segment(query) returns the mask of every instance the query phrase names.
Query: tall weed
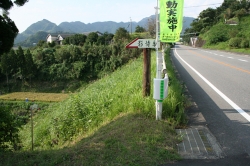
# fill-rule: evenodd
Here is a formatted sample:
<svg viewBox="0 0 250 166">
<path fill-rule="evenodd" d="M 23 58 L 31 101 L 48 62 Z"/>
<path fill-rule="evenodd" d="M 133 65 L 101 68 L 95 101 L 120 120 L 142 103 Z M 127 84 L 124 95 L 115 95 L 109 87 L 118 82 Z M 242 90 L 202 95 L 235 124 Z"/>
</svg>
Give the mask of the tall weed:
<svg viewBox="0 0 250 166">
<path fill-rule="evenodd" d="M 153 92 L 151 91 L 150 97 L 143 97 L 142 92 L 143 61 L 141 57 L 132 61 L 131 61 L 125 66 L 116 70 L 115 72 L 108 76 L 103 76 L 103 78 L 84 87 L 80 92 L 69 97 L 69 99 L 63 102 L 55 104 L 37 115 L 34 120 L 35 122 L 34 130 L 35 138 L 35 149 L 44 149 L 63 146 L 67 142 L 72 141 L 85 134 L 94 130 L 111 121 L 120 114 L 129 113 L 140 113 L 151 119 L 155 119 L 155 102 L 152 97 Z M 167 57 L 168 70 L 171 82 L 169 89 L 169 97 L 164 101 L 163 118 L 168 119 L 175 125 L 185 123 L 184 112 L 184 97 L 180 85 L 175 77 L 169 57 Z M 30 133 L 29 125 L 27 125 L 21 133 L 24 149 L 28 149 L 30 146 L 29 131 Z M 153 79 L 156 71 L 156 62 L 155 53 L 154 53 L 151 60 L 152 64 L 151 78 Z"/>
</svg>

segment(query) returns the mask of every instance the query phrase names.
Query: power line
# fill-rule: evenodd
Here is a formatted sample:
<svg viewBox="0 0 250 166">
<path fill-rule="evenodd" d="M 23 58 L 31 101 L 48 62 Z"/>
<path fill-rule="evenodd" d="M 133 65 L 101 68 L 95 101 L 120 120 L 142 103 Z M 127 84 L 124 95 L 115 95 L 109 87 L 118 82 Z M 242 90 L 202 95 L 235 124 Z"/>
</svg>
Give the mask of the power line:
<svg viewBox="0 0 250 166">
<path fill-rule="evenodd" d="M 186 8 L 199 7 L 204 6 L 210 6 L 219 4 L 223 4 L 221 3 L 218 3 L 214 4 L 209 4 L 205 5 L 193 6 L 183 7 Z"/>
</svg>

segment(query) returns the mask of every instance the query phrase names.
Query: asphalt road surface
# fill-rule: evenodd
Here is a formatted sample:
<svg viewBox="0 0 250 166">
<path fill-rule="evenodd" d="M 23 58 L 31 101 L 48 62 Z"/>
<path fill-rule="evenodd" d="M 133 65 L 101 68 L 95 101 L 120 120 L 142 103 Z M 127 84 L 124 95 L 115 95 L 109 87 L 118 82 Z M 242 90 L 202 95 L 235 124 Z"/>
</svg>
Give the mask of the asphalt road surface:
<svg viewBox="0 0 250 166">
<path fill-rule="evenodd" d="M 189 47 L 181 45 L 177 45 L 172 50 L 172 59 L 181 80 L 183 81 L 187 88 L 188 92 L 196 106 L 189 110 L 188 113 L 190 120 L 189 125 L 206 125 L 211 132 L 215 137 L 219 143 L 225 155 L 225 158 L 220 160 L 199 161 L 187 160 L 177 163 L 173 163 L 170 165 L 201 165 L 200 161 L 204 165 L 250 165 L 250 84 L 250 56 L 239 54 L 220 51 Z"/>
</svg>

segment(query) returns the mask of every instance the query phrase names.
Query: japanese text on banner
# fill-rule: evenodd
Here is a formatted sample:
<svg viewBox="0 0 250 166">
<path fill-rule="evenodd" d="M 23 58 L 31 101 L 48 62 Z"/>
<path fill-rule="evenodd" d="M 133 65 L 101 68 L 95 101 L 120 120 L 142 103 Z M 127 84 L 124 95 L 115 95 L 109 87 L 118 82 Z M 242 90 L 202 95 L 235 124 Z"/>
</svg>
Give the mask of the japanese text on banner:
<svg viewBox="0 0 250 166">
<path fill-rule="evenodd" d="M 184 0 L 160 0 L 160 38 L 161 42 L 175 42 L 180 40 L 180 35 L 182 30 L 183 22 L 183 10 Z"/>
</svg>

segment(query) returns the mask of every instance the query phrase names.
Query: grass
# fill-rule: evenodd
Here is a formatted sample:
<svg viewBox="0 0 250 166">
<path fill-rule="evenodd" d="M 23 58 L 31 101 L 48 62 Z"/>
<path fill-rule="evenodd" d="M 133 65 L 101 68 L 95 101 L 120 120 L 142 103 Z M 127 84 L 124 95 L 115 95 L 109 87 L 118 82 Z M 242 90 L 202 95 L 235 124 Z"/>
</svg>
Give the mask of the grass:
<svg viewBox="0 0 250 166">
<path fill-rule="evenodd" d="M 24 92 L 13 92 L 15 93 L 11 93 L 3 95 L 0 96 L 0 100 L 17 101 L 25 101 L 26 98 L 30 101 L 50 102 L 59 102 L 64 100 L 68 98 L 69 96 L 69 94 L 59 93 L 42 93 Z"/>
<path fill-rule="evenodd" d="M 213 26 L 210 30 L 203 34 L 199 34 L 202 39 L 207 41 L 203 48 L 214 49 L 221 50 L 238 53 L 246 54 L 250 55 L 250 46 L 244 46 L 248 48 L 234 48 L 230 47 L 229 42 L 230 44 L 230 39 L 232 39 L 236 37 L 240 37 L 243 41 L 245 40 L 249 42 L 250 42 L 250 37 L 249 39 L 250 34 L 249 27 L 250 21 L 250 17 L 249 15 L 241 18 L 239 24 L 237 25 L 230 25 L 222 23 L 222 22 L 217 24 Z M 238 23 L 238 18 L 232 18 L 235 19 Z M 239 45 L 240 47 L 241 43 L 238 43 Z"/>
<path fill-rule="evenodd" d="M 231 48 L 229 47 L 229 43 L 227 42 L 221 42 L 216 45 L 206 45 L 202 47 L 204 48 L 213 49 L 226 51 L 231 52 L 237 53 L 246 54 L 250 55 L 250 48 Z"/>
<path fill-rule="evenodd" d="M 185 124 L 185 114 L 184 110 L 185 98 L 182 93 L 182 87 L 176 78 L 170 61 L 167 55 L 168 61 L 167 65 L 170 79 L 169 96 L 163 103 L 163 121 L 155 121 L 155 102 L 153 98 L 153 85 L 151 84 L 151 96 L 143 98 L 142 91 L 142 84 L 143 62 L 142 58 L 132 61 L 127 65 L 108 76 L 104 76 L 101 80 L 92 83 L 79 90 L 80 92 L 72 95 L 63 102 L 55 103 L 46 109 L 38 112 L 34 118 L 34 147 L 35 151 L 30 151 L 31 146 L 30 129 L 30 123 L 24 126 L 20 132 L 22 150 L 15 152 L 1 153 L 0 158 L 0 164 L 7 165 L 157 165 L 174 160 L 179 160 L 180 158 L 176 151 L 175 147 L 179 139 L 174 130 L 176 125 Z M 154 53 L 151 60 L 151 83 L 152 83 L 156 72 L 156 59 Z"/>
<path fill-rule="evenodd" d="M 167 121 L 156 121 L 152 119 L 145 118 L 145 115 L 128 113 L 126 114 L 122 114 L 117 117 L 104 126 L 100 128 L 92 134 L 76 143 L 63 149 L 54 150 L 19 152 L 1 154 L 0 160 L 4 163 L 1 163 L 6 166 L 11 165 L 20 165 L 24 166 L 33 165 L 45 166 L 64 165 L 107 165 L 111 166 L 128 165 L 140 165 L 149 166 L 163 164 L 169 161 L 181 159 L 177 153 L 176 154 L 175 146 L 177 142 L 176 135 L 172 127 L 168 123 Z"/>
</svg>

